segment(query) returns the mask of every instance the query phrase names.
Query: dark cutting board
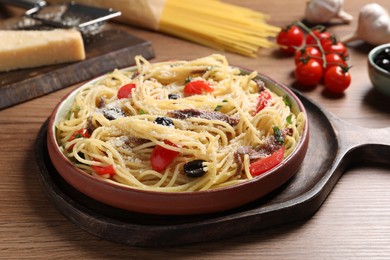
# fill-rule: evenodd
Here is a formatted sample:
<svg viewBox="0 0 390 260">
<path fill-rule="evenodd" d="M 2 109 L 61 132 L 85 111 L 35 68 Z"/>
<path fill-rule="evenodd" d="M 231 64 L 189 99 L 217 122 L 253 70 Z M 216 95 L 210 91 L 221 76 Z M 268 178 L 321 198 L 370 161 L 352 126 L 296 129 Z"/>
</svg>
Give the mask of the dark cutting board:
<svg viewBox="0 0 390 260">
<path fill-rule="evenodd" d="M 310 131 L 310 142 L 306 156 L 297 174 L 284 185 L 265 197 L 256 201 L 232 210 L 211 214 L 187 216 L 165 216 L 142 214 L 123 210 L 111 207 L 96 201 L 77 191 L 64 180 L 52 165 L 47 149 L 46 139 L 47 121 L 42 127 L 37 139 L 36 148 L 36 157 L 39 169 L 39 181 L 48 198 L 59 211 L 77 226 L 88 232 L 101 238 L 116 242 L 135 246 L 150 247 L 160 247 L 192 243 L 224 238 L 285 224 L 310 217 L 318 210 L 348 165 L 365 162 L 388 165 L 390 161 L 390 138 L 383 138 L 390 133 L 390 128 L 372 129 L 358 127 L 347 123 L 321 109 L 309 100 L 297 93 L 307 111 Z"/>
<path fill-rule="evenodd" d="M 122 68 L 134 65 L 134 56 L 141 55 L 147 59 L 154 59 L 154 52 L 150 42 L 131 35 L 123 31 L 117 30 L 107 30 L 89 37 L 85 44 L 86 57 L 83 61 L 29 69 L 18 70 L 7 72 L 0 72 L 0 110 L 52 92 L 75 84 L 90 79 L 118 68 Z"/>
</svg>

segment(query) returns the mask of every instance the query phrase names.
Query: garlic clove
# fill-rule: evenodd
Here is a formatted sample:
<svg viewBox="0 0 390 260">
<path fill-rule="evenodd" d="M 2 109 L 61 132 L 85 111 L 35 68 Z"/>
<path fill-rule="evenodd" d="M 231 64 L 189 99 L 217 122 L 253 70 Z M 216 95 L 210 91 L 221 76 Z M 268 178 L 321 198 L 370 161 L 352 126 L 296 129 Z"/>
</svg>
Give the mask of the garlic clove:
<svg viewBox="0 0 390 260">
<path fill-rule="evenodd" d="M 357 28 L 355 32 L 343 38 L 341 42 L 348 43 L 358 40 L 362 40 L 370 44 L 374 45 L 378 45 L 390 42 L 390 17 L 387 11 L 383 7 L 376 3 L 372 3 L 366 5 L 362 7 L 359 13 L 358 23 Z"/>
<path fill-rule="evenodd" d="M 341 19 L 344 22 L 348 23 L 352 21 L 353 20 L 353 16 L 350 14 L 346 12 L 342 9 L 340 9 L 338 15 L 337 13 L 337 17 Z"/>
<path fill-rule="evenodd" d="M 307 21 L 313 24 L 320 24 L 329 22 L 335 19 L 341 20 L 343 22 L 348 23 L 353 20 L 353 17 L 342 9 L 344 1 L 342 0 L 312 0 L 307 3 L 305 13 L 305 17 Z"/>
</svg>

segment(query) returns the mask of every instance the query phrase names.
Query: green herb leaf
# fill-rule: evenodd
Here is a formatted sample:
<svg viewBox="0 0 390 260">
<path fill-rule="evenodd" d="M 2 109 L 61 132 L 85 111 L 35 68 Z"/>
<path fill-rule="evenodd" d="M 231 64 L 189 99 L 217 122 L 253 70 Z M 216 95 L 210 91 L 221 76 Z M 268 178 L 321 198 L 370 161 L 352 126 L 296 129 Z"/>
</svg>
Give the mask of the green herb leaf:
<svg viewBox="0 0 390 260">
<path fill-rule="evenodd" d="M 219 111 L 222 107 L 222 105 L 217 105 L 214 110 L 215 111 Z"/>
<path fill-rule="evenodd" d="M 69 120 L 70 120 L 71 116 L 73 112 L 72 109 L 70 109 L 67 114 L 66 119 Z"/>
<path fill-rule="evenodd" d="M 279 144 L 283 144 L 284 142 L 284 138 L 280 129 L 278 126 L 273 126 L 274 135 L 276 140 Z"/>
<path fill-rule="evenodd" d="M 291 103 L 288 96 L 284 96 L 283 99 L 284 102 L 286 106 L 291 107 Z"/>
<path fill-rule="evenodd" d="M 142 109 L 140 109 L 139 112 L 140 115 L 143 115 L 147 113 Z"/>
<path fill-rule="evenodd" d="M 192 81 L 192 77 L 190 76 L 185 79 L 185 84 L 186 84 Z"/>
<path fill-rule="evenodd" d="M 289 115 L 289 117 L 288 115 L 286 119 L 287 123 L 292 124 L 293 123 L 292 120 L 292 114 Z"/>
</svg>

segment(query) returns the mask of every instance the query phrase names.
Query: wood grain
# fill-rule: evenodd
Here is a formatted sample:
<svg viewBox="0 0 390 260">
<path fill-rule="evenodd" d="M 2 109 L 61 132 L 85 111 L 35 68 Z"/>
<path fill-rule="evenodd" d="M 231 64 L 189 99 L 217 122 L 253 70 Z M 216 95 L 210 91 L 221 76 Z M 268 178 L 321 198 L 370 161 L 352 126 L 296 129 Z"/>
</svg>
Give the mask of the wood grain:
<svg viewBox="0 0 390 260">
<path fill-rule="evenodd" d="M 390 259 L 390 189 L 390 167 L 378 164 L 353 164 L 347 169 L 317 213 L 308 220 L 276 228 L 272 228 L 258 232 L 254 231 L 237 236 L 209 242 L 184 246 L 170 247 L 154 250 L 117 244 L 100 239 L 76 227 L 57 211 L 44 195 L 37 178 L 38 169 L 34 158 L 35 142 L 39 129 L 59 100 L 75 86 L 70 86 L 61 90 L 10 108 L 0 111 L 0 258 L 5 259 L 53 259 L 57 258 L 100 259 L 256 259 Z M 367 54 L 371 47 L 364 44 L 350 47 L 353 81 L 345 95 L 337 98 L 324 96 L 321 86 L 303 93 L 340 118 L 355 125 L 373 128 L 386 127 L 390 126 L 390 100 L 374 91 L 368 78 L 366 60 Z M 214 50 L 172 37 L 119 24 L 112 24 L 111 28 L 124 29 L 134 35 L 152 42 L 156 55 L 155 61 L 177 58 L 190 59 L 216 52 Z M 285 84 L 293 85 L 294 79 L 291 74 L 293 67 L 291 58 L 281 55 L 274 49 L 262 50 L 258 58 L 254 59 L 232 54 L 226 54 L 232 64 L 244 66 L 259 71 Z M 271 15 L 270 23 L 282 26 L 294 20 L 301 19 L 306 1 L 302 0 L 292 2 L 287 0 L 273 1 L 234 1 L 229 2 L 263 11 Z M 356 17 L 361 6 L 371 2 L 367 0 L 345 1 L 344 9 Z M 351 32 L 357 24 L 356 19 L 349 25 L 332 26 L 330 30 L 341 36 Z M 390 10 L 390 4 L 388 0 L 375 1 Z"/>
</svg>

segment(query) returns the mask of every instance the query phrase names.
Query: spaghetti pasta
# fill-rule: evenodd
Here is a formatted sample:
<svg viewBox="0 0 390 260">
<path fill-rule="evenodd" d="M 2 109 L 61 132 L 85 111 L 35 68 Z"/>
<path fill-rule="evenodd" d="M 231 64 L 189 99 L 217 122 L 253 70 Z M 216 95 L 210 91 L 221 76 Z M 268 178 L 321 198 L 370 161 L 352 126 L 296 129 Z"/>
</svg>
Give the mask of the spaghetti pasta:
<svg viewBox="0 0 390 260">
<path fill-rule="evenodd" d="M 206 0 L 202 1 L 196 0 L 167 0 L 160 18 L 158 30 L 162 32 L 192 41 L 213 48 L 241 54 L 247 56 L 253 57 L 257 56 L 258 48 L 268 48 L 275 45 L 267 39 L 270 37 L 275 37 L 281 28 L 266 23 L 268 16 L 260 12 L 246 8 L 222 2 L 218 0 Z"/>
<path fill-rule="evenodd" d="M 190 61 L 171 61 L 152 64 L 140 56 L 136 56 L 136 70 L 116 70 L 104 76 L 92 84 L 87 84 L 79 90 L 66 117 L 60 120 L 56 126 L 58 142 L 63 153 L 74 165 L 87 173 L 111 182 L 140 189 L 171 192 L 196 191 L 220 188 L 244 182 L 256 175 L 259 163 L 266 158 L 270 160 L 281 151 L 284 159 L 291 154 L 299 142 L 306 120 L 302 112 L 294 114 L 285 98 L 268 89 L 257 76 L 256 72 L 244 75 L 237 67 L 231 67 L 224 56 L 216 54 Z"/>
</svg>

